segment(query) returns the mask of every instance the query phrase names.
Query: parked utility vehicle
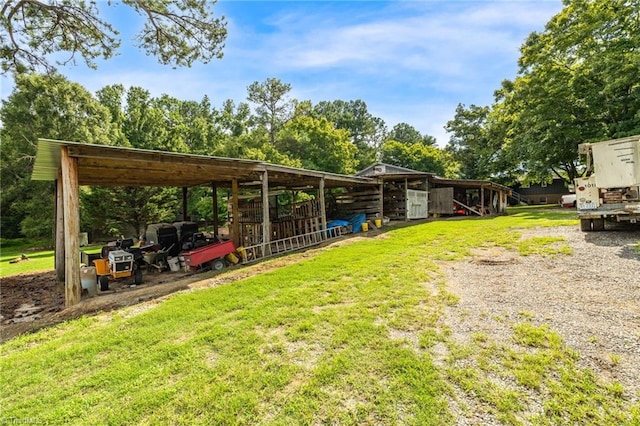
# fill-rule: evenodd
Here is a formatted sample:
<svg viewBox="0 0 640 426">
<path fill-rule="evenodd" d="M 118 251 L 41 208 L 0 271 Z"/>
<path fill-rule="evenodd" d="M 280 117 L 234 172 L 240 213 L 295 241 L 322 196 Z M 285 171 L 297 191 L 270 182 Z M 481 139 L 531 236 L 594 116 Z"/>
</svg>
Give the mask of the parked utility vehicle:
<svg viewBox="0 0 640 426">
<path fill-rule="evenodd" d="M 109 289 L 109 278 L 116 280 L 123 278 L 133 277 L 133 284 L 138 285 L 142 283 L 142 272 L 137 266 L 134 259 L 134 255 L 124 250 L 113 250 L 108 252 L 108 259 L 98 259 L 92 260 L 96 269 L 97 280 L 100 286 L 101 291 L 105 291 Z"/>
<path fill-rule="evenodd" d="M 640 223 L 640 135 L 630 137 L 595 143 L 587 143 L 579 145 L 579 153 L 587 157 L 587 177 L 575 178 L 576 205 L 580 221 L 581 231 L 601 231 L 605 229 L 605 221 L 627 222 L 636 224 Z"/>
<path fill-rule="evenodd" d="M 559 203 L 561 207 L 565 208 L 576 207 L 576 194 L 566 194 L 561 196 Z"/>
</svg>

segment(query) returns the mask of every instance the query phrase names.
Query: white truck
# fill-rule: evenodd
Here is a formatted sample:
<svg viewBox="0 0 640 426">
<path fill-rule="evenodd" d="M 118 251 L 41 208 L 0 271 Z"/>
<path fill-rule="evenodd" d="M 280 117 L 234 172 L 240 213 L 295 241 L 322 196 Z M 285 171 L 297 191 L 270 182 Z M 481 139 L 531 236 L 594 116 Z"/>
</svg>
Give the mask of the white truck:
<svg viewBox="0 0 640 426">
<path fill-rule="evenodd" d="M 587 174 L 592 173 L 587 177 L 575 178 L 576 205 L 582 231 L 601 231 L 605 229 L 605 221 L 627 222 L 636 224 L 640 224 L 640 135 L 595 143 L 587 143 L 579 145 L 579 153 L 587 156 Z"/>
</svg>

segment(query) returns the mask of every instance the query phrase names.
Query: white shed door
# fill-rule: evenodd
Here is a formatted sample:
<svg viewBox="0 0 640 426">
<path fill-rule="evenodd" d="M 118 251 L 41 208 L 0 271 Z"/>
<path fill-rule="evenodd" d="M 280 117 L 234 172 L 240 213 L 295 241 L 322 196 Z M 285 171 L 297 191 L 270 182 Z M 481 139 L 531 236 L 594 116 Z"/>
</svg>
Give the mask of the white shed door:
<svg viewBox="0 0 640 426">
<path fill-rule="evenodd" d="M 407 189 L 407 219 L 420 219 L 428 217 L 428 191 L 411 190 Z"/>
</svg>

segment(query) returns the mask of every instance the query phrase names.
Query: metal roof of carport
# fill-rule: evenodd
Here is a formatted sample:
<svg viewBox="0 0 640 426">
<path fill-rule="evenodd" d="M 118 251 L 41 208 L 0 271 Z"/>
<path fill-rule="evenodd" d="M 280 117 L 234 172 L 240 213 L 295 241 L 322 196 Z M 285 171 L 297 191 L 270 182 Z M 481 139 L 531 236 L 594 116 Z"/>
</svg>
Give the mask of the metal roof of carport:
<svg viewBox="0 0 640 426">
<path fill-rule="evenodd" d="M 372 186 L 380 183 L 377 179 L 357 177 L 272 164 L 261 161 L 168 152 L 116 146 L 102 145 L 47 139 L 39 139 L 32 177 L 33 180 L 56 180 L 61 162 L 61 148 L 66 147 L 70 156 L 78 159 L 78 184 L 83 185 L 114 186 L 156 186 L 189 187 L 215 184 L 221 187 L 230 186 L 231 179 L 237 179 L 241 183 L 259 185 L 262 174 L 267 170 L 270 186 L 280 186 L 288 188 L 311 186 L 317 186 L 319 179 L 324 178 L 326 187 Z"/>
</svg>

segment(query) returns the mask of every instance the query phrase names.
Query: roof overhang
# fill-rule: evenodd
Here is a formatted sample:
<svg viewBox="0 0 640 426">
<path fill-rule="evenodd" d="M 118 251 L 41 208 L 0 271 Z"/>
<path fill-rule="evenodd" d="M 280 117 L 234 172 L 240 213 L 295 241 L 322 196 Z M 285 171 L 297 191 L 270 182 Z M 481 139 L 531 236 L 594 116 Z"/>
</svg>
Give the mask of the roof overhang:
<svg viewBox="0 0 640 426">
<path fill-rule="evenodd" d="M 152 186 L 185 187 L 202 186 L 214 184 L 221 187 L 230 186 L 232 180 L 236 179 L 245 186 L 260 186 L 263 173 L 268 172 L 269 186 L 280 186 L 284 188 L 304 187 L 308 186 L 317 187 L 320 179 L 324 178 L 326 187 L 374 186 L 380 183 L 377 179 L 350 176 L 276 165 L 261 161 L 167 152 L 115 146 L 90 144 L 46 139 L 39 139 L 32 177 L 33 180 L 57 180 L 61 161 L 61 149 L 66 148 L 69 156 L 78 160 L 78 181 L 80 185 L 115 186 Z"/>
</svg>

